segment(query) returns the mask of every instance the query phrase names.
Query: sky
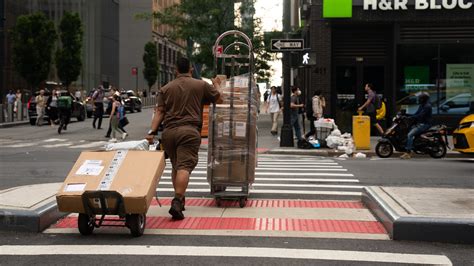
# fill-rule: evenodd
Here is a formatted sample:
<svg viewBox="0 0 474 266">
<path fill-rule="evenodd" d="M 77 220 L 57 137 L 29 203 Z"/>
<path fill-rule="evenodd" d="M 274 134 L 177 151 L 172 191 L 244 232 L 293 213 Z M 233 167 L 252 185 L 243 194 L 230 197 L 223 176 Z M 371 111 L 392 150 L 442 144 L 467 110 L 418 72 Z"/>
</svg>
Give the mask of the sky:
<svg viewBox="0 0 474 266">
<path fill-rule="evenodd" d="M 283 4 L 282 0 L 273 1 L 263 0 L 256 0 L 255 6 L 256 12 L 255 16 L 262 19 L 263 29 L 265 31 L 282 31 Z M 282 81 L 282 71 L 281 62 L 282 61 L 278 60 L 270 64 L 275 71 L 272 76 L 270 80 L 270 84 L 275 86 L 281 85 Z"/>
</svg>

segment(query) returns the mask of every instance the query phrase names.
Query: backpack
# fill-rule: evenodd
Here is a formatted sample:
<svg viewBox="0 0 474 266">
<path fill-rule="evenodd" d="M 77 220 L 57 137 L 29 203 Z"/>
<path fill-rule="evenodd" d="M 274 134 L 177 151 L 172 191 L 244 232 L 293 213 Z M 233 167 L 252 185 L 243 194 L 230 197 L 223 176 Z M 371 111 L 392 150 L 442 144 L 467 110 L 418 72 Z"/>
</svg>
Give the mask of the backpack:
<svg viewBox="0 0 474 266">
<path fill-rule="evenodd" d="M 119 105 L 121 106 L 118 106 L 117 111 L 118 116 L 119 120 L 120 120 L 124 119 L 125 115 L 125 109 L 123 105 Z"/>
<path fill-rule="evenodd" d="M 311 149 L 315 148 L 311 143 L 304 139 L 300 139 L 302 140 L 298 140 L 297 145 L 298 148 L 301 149 Z"/>
<path fill-rule="evenodd" d="M 386 107 L 384 102 L 382 100 L 381 102 L 381 108 L 377 109 L 376 112 L 376 120 L 383 120 L 381 119 L 385 118 L 386 112 Z"/>
<path fill-rule="evenodd" d="M 71 108 L 72 104 L 72 98 L 69 96 L 59 96 L 57 100 L 57 104 L 58 108 L 64 109 L 68 109 Z"/>
</svg>

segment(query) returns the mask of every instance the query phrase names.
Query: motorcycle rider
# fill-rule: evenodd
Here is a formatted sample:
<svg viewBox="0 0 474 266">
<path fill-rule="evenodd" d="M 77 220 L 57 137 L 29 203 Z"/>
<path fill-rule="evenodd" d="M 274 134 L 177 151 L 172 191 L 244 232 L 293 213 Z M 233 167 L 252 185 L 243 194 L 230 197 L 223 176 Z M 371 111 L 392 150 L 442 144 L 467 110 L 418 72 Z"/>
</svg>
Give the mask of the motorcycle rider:
<svg viewBox="0 0 474 266">
<path fill-rule="evenodd" d="M 409 132 L 407 136 L 406 148 L 406 152 L 399 158 L 403 159 L 411 159 L 412 154 L 413 150 L 413 143 L 415 136 L 419 135 L 431 127 L 432 119 L 432 107 L 429 100 L 429 96 L 427 93 L 423 93 L 418 97 L 419 103 L 419 108 L 411 118 L 415 120 L 415 124 L 414 125 Z"/>
</svg>

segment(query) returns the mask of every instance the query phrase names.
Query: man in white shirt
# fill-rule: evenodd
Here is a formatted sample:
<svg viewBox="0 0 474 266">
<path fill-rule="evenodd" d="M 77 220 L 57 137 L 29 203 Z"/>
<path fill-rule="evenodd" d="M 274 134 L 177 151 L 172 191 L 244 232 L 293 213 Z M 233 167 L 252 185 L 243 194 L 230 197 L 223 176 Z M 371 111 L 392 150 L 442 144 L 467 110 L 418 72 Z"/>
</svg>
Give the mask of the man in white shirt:
<svg viewBox="0 0 474 266">
<path fill-rule="evenodd" d="M 278 134 L 278 118 L 280 113 L 282 109 L 282 107 L 281 100 L 282 102 L 281 96 L 277 93 L 276 88 L 277 87 L 273 86 L 271 88 L 271 93 L 268 97 L 267 100 L 268 106 L 269 104 L 268 110 L 271 115 L 272 121 L 272 125 L 271 134 L 275 136 Z"/>
</svg>

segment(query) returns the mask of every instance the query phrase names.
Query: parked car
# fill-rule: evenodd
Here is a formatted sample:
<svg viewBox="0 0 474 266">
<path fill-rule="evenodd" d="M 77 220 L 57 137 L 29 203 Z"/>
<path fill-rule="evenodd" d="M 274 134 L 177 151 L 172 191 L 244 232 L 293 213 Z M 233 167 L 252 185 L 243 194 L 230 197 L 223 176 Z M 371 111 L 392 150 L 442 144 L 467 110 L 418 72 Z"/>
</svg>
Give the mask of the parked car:
<svg viewBox="0 0 474 266">
<path fill-rule="evenodd" d="M 136 96 L 134 91 L 133 90 L 129 90 L 127 91 L 122 91 L 120 94 L 124 107 L 126 111 L 130 111 L 132 113 L 136 111 L 141 112 L 142 108 L 142 102 L 140 98 Z"/>
<path fill-rule="evenodd" d="M 457 129 L 453 133 L 453 138 L 454 150 L 463 153 L 470 153 L 474 154 L 474 113 L 463 118 L 460 123 Z"/>
<path fill-rule="evenodd" d="M 72 108 L 73 108 L 71 117 L 73 118 L 77 118 L 78 121 L 84 121 L 86 117 L 86 108 L 83 102 L 80 101 L 67 91 L 65 90 L 61 90 L 60 92 L 62 96 L 69 94 L 73 97 Z M 39 92 L 35 92 L 31 98 L 29 100 L 27 105 L 30 122 L 31 126 L 36 124 L 37 114 L 36 107 L 36 103 L 35 99 Z M 45 121 L 48 122 L 49 118 L 46 111 L 44 118 Z M 45 92 L 45 96 L 50 97 L 51 93 L 50 92 L 46 90 Z"/>
<path fill-rule="evenodd" d="M 468 114 L 469 112 L 472 99 L 472 97 L 471 93 L 461 93 L 451 97 L 444 101 L 442 101 L 439 107 L 439 114 Z"/>
</svg>

